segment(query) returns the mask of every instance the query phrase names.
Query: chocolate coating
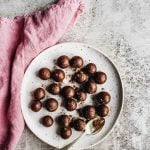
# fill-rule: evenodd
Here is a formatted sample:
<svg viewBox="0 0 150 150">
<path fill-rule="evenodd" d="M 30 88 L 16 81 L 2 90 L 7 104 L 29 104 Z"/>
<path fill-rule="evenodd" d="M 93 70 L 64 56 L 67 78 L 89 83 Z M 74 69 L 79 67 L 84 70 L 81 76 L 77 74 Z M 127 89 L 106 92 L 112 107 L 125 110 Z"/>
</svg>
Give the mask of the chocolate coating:
<svg viewBox="0 0 150 150">
<path fill-rule="evenodd" d="M 57 82 L 62 82 L 64 80 L 65 76 L 65 74 L 63 70 L 59 69 L 55 69 L 52 74 L 53 79 Z"/>
<path fill-rule="evenodd" d="M 72 129 L 69 127 L 65 127 L 61 129 L 61 137 L 64 139 L 68 139 L 72 134 Z"/>
<path fill-rule="evenodd" d="M 38 73 L 39 77 L 44 80 L 50 79 L 51 75 L 51 71 L 47 68 L 41 68 Z"/>
<path fill-rule="evenodd" d="M 85 85 L 85 89 L 87 93 L 92 94 L 96 92 L 97 90 L 97 84 L 94 82 L 96 81 L 90 80 L 88 81 L 87 81 Z"/>
<path fill-rule="evenodd" d="M 83 59 L 79 56 L 75 56 L 71 58 L 70 63 L 71 67 L 76 68 L 81 68 L 83 65 Z"/>
<path fill-rule="evenodd" d="M 75 94 L 75 91 L 73 87 L 69 86 L 64 86 L 66 87 L 63 87 L 62 91 L 62 95 L 66 98 L 68 99 L 72 98 Z"/>
<path fill-rule="evenodd" d="M 59 67 L 63 68 L 63 69 L 68 67 L 70 65 L 69 61 L 69 57 L 65 55 L 60 56 L 57 60 L 57 63 Z"/>
<path fill-rule="evenodd" d="M 40 110 L 42 107 L 42 103 L 38 100 L 34 100 L 33 102 L 32 100 L 31 107 L 32 111 L 36 112 L 40 111 Z"/>
<path fill-rule="evenodd" d="M 50 116 L 46 116 L 42 118 L 42 123 L 45 127 L 49 127 L 53 125 L 53 121 L 54 122 L 52 117 Z"/>
<path fill-rule="evenodd" d="M 77 102 L 73 99 L 68 99 L 66 102 L 66 108 L 68 111 L 72 111 L 76 109 L 77 107 Z"/>
<path fill-rule="evenodd" d="M 108 104 L 110 102 L 111 98 L 110 94 L 107 92 L 104 91 L 100 92 L 97 96 L 97 101 L 101 104 Z"/>
<path fill-rule="evenodd" d="M 76 119 L 74 122 L 74 126 L 75 130 L 79 131 L 83 131 L 85 129 L 86 123 L 83 119 Z"/>
<path fill-rule="evenodd" d="M 44 98 L 45 96 L 45 90 L 42 88 L 37 88 L 34 92 L 34 97 L 36 100 L 40 100 Z"/>
<path fill-rule="evenodd" d="M 53 83 L 49 85 L 48 90 L 50 93 L 54 95 L 58 95 L 60 93 L 61 89 L 60 84 L 54 83 Z"/>
<path fill-rule="evenodd" d="M 107 75 L 103 72 L 96 72 L 94 76 L 95 82 L 99 84 L 101 84 L 105 83 L 107 79 Z"/>
<path fill-rule="evenodd" d="M 47 100 L 46 103 L 46 109 L 51 112 L 52 112 L 56 110 L 57 110 L 58 106 L 58 103 L 56 99 L 52 98 L 51 98 Z"/>
<path fill-rule="evenodd" d="M 61 115 L 59 119 L 59 121 L 61 125 L 61 126 L 66 127 L 68 127 L 70 125 L 71 119 L 68 115 Z"/>
<path fill-rule="evenodd" d="M 90 63 L 86 65 L 86 72 L 89 74 L 94 74 L 97 70 L 97 68 L 95 64 L 94 63 Z"/>
<path fill-rule="evenodd" d="M 83 71 L 81 71 L 77 72 L 74 76 L 74 80 L 78 83 L 82 83 L 86 81 L 87 81 L 88 77 Z"/>
<path fill-rule="evenodd" d="M 108 115 L 109 111 L 109 107 L 106 105 L 99 105 L 97 108 L 97 112 L 99 116 L 104 117 L 106 117 Z"/>
<path fill-rule="evenodd" d="M 86 106 L 83 110 L 83 115 L 86 119 L 90 120 L 95 118 L 96 114 L 96 111 L 94 106 L 90 105 Z"/>
<path fill-rule="evenodd" d="M 87 97 L 87 94 L 84 92 L 78 89 L 76 89 L 75 92 L 75 98 L 79 101 L 85 101 Z"/>
</svg>

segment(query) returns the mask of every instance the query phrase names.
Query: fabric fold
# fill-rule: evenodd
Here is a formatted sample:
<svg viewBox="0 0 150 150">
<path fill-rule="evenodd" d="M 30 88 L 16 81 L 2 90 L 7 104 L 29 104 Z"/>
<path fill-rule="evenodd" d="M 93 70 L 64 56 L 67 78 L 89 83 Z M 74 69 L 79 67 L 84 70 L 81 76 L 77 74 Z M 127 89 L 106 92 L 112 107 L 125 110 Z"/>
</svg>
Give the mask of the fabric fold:
<svg viewBox="0 0 150 150">
<path fill-rule="evenodd" d="M 3 19 L 2 17 L 0 20 L 0 33 L 4 35 L 4 38 L 0 37 L 0 99 L 1 97 L 0 104 L 0 120 L 1 124 L 0 135 L 0 139 L 1 149 L 8 150 L 13 150 L 15 147 L 21 135 L 24 128 L 24 122 L 21 111 L 20 102 L 20 95 L 21 83 L 26 69 L 32 60 L 41 52 L 45 49 L 57 43 L 58 41 L 64 34 L 67 31 L 71 28 L 83 10 L 83 0 L 60 0 L 57 4 L 50 5 L 46 9 L 42 11 L 38 11 L 32 15 L 28 15 L 20 18 L 16 20 Z"/>
</svg>

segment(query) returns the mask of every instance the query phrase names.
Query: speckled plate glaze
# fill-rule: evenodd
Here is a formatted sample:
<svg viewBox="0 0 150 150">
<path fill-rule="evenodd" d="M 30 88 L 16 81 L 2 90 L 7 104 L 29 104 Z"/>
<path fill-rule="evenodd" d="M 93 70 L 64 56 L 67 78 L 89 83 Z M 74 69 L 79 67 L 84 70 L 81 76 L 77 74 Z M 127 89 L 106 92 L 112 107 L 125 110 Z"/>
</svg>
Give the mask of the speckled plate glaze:
<svg viewBox="0 0 150 150">
<path fill-rule="evenodd" d="M 45 87 L 49 85 L 52 81 L 51 80 L 47 81 L 40 80 L 40 79 L 37 75 L 38 70 L 43 67 L 47 67 L 52 70 L 54 65 L 55 65 L 55 61 L 59 56 L 64 54 L 70 57 L 77 55 L 81 56 L 84 61 L 84 65 L 90 62 L 96 63 L 98 70 L 106 72 L 108 78 L 106 83 L 102 85 L 98 85 L 98 89 L 97 92 L 104 90 L 108 91 L 111 95 L 111 101 L 108 105 L 110 109 L 109 116 L 106 117 L 106 121 L 105 125 L 102 130 L 98 134 L 94 135 L 88 135 L 79 141 L 75 148 L 76 149 L 83 149 L 88 148 L 100 142 L 110 133 L 114 126 L 118 118 L 122 108 L 123 104 L 123 88 L 121 79 L 119 74 L 115 66 L 109 58 L 100 51 L 100 49 L 96 49 L 91 46 L 85 44 L 77 43 L 63 43 L 54 46 L 47 49 L 43 52 L 38 55 L 31 63 L 27 69 L 24 76 L 22 84 L 21 93 L 21 105 L 22 111 L 25 121 L 27 125 L 34 134 L 43 141 L 52 146 L 60 149 L 68 144 L 78 137 L 82 132 L 78 132 L 73 129 L 72 137 L 66 140 L 62 139 L 58 133 L 59 126 L 58 123 L 54 122 L 53 126 L 48 128 L 44 127 L 40 122 L 40 118 L 46 115 L 51 115 L 54 119 L 61 114 L 66 112 L 70 115 L 77 117 L 78 115 L 75 111 L 71 112 L 67 112 L 66 109 L 61 106 L 62 100 L 60 97 L 51 95 L 47 91 L 47 95 L 43 102 L 46 98 L 53 97 L 58 99 L 59 107 L 56 112 L 48 112 L 44 107 L 38 112 L 33 112 L 30 108 L 30 102 L 35 99 L 32 96 L 32 92 L 38 87 L 44 86 Z M 65 69 L 67 76 L 63 84 L 64 85 L 73 85 L 69 81 L 69 76 L 72 72 L 71 68 L 67 68 L 69 69 Z M 92 104 L 92 100 L 89 94 L 86 101 L 83 105 Z M 82 107 L 80 104 L 78 107 Z"/>
</svg>

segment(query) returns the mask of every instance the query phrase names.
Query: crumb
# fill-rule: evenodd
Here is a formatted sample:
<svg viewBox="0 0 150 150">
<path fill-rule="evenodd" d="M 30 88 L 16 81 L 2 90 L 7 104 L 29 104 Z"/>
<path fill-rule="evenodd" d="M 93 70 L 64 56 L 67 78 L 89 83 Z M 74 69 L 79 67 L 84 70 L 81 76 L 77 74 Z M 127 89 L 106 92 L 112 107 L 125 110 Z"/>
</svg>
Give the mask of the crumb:
<svg viewBox="0 0 150 150">
<path fill-rule="evenodd" d="M 56 69 L 58 67 L 54 65 L 53 68 L 54 69 Z"/>
</svg>

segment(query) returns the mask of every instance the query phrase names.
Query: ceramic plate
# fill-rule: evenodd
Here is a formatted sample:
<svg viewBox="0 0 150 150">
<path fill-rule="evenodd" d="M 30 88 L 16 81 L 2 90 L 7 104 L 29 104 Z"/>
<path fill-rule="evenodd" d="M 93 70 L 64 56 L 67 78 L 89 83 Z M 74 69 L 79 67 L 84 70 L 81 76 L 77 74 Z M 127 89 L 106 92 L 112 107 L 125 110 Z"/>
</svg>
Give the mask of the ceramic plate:
<svg viewBox="0 0 150 150">
<path fill-rule="evenodd" d="M 52 146 L 57 148 L 61 148 L 65 146 L 71 142 L 78 137 L 78 136 L 83 133 L 73 130 L 72 136 L 66 140 L 62 139 L 58 133 L 59 125 L 55 121 L 52 127 L 47 128 L 42 125 L 39 120 L 46 115 L 51 115 L 54 119 L 58 116 L 62 114 L 66 113 L 75 117 L 79 114 L 75 111 L 71 112 L 67 112 L 65 108 L 61 105 L 63 100 L 59 96 L 54 96 L 47 92 L 46 97 L 43 101 L 50 97 L 54 97 L 54 98 L 58 99 L 59 107 L 56 112 L 48 112 L 44 107 L 38 112 L 33 112 L 30 108 L 30 102 L 35 99 L 32 97 L 32 93 L 36 88 L 41 87 L 47 87 L 53 80 L 45 81 L 41 80 L 37 75 L 38 70 L 43 67 L 47 67 L 52 70 L 54 69 L 56 59 L 62 55 L 67 55 L 70 57 L 77 55 L 81 56 L 84 61 L 84 65 L 90 62 L 97 64 L 97 69 L 106 73 L 108 78 L 106 83 L 102 85 L 98 85 L 98 92 L 103 91 L 103 90 L 108 91 L 111 95 L 111 101 L 108 105 L 110 109 L 109 117 L 108 115 L 105 120 L 105 125 L 102 130 L 98 134 L 94 135 L 88 135 L 79 141 L 75 149 L 84 149 L 94 145 L 103 140 L 110 132 L 114 126 L 118 118 L 122 108 L 123 102 L 123 89 L 121 79 L 119 74 L 116 68 L 110 59 L 99 50 L 101 49 L 96 49 L 90 46 L 85 44 L 75 43 L 62 43 L 64 44 L 59 44 L 49 48 L 44 51 L 37 56 L 31 63 L 27 69 L 24 76 L 22 84 L 21 93 L 21 103 L 22 111 L 25 121 L 27 125 L 34 134 L 43 141 Z M 66 78 L 63 85 L 73 85 L 68 81 L 70 80 L 69 76 L 72 72 L 71 68 L 67 68 L 69 69 L 65 69 L 66 74 Z M 92 100 L 90 95 L 88 95 L 87 99 L 83 106 L 85 105 L 92 104 Z M 78 107 L 82 107 L 80 104 Z"/>
</svg>

